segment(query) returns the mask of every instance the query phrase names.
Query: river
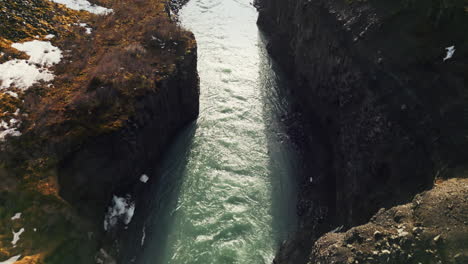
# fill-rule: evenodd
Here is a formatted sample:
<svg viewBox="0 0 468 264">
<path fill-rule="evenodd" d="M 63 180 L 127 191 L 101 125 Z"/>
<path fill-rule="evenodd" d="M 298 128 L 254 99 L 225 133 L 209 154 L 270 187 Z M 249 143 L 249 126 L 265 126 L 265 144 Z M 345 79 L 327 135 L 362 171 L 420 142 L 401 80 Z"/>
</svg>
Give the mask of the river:
<svg viewBox="0 0 468 264">
<path fill-rule="evenodd" d="M 201 110 L 199 119 L 179 136 L 162 163 L 158 167 L 159 180 L 154 189 L 149 208 L 150 212 L 143 224 L 141 238 L 141 250 L 131 261 L 142 264 L 228 264 L 271 263 L 280 244 L 296 226 L 295 208 L 296 184 L 295 175 L 299 168 L 297 153 L 285 132 L 282 122 L 288 111 L 287 100 L 281 89 L 284 84 L 267 54 L 262 36 L 256 25 L 257 13 L 249 0 L 192 0 L 179 12 L 182 26 L 194 33 L 198 43 L 198 67 L 201 89 Z"/>
</svg>

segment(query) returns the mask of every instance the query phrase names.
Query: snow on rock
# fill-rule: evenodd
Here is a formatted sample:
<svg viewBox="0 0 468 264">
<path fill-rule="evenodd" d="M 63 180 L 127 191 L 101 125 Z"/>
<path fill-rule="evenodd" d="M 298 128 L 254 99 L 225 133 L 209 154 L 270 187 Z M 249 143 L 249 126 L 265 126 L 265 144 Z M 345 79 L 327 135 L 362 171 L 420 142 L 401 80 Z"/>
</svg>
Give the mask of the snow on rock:
<svg viewBox="0 0 468 264">
<path fill-rule="evenodd" d="M 0 129 L 8 129 L 9 127 L 8 123 L 4 122 L 6 121 L 1 120 L 0 125 Z"/>
<path fill-rule="evenodd" d="M 21 132 L 17 131 L 16 128 L 11 128 L 0 132 L 0 142 L 5 140 L 5 137 L 10 136 L 12 136 L 17 137 L 22 135 Z"/>
<path fill-rule="evenodd" d="M 114 227 L 117 223 L 122 222 L 126 225 L 130 223 L 135 211 L 135 203 L 131 199 L 130 194 L 125 197 L 119 197 L 114 195 L 113 197 L 112 204 L 109 208 L 104 220 L 104 230 L 108 231 L 110 228 Z"/>
<path fill-rule="evenodd" d="M 144 245 L 146 236 L 146 226 L 143 226 L 142 232 L 141 245 L 142 246 Z"/>
<path fill-rule="evenodd" d="M 5 91 L 4 93 L 9 95 L 15 98 L 18 98 L 18 94 L 14 92 L 10 91 Z"/>
<path fill-rule="evenodd" d="M 140 180 L 141 182 L 146 183 L 149 179 L 149 178 L 146 174 L 142 174 L 144 175 L 141 175 Z"/>
<path fill-rule="evenodd" d="M 13 239 L 11 243 L 16 246 L 16 244 L 19 240 L 21 235 L 25 230 L 26 229 L 22 228 L 17 232 L 12 231 L 13 235 Z"/>
<path fill-rule="evenodd" d="M 21 121 L 16 120 L 18 119 L 13 118 L 11 120 L 10 118 L 10 122 L 9 120 L 10 124 L 15 125 L 13 124 L 17 124 Z"/>
<path fill-rule="evenodd" d="M 53 2 L 65 5 L 68 8 L 76 10 L 82 10 L 99 15 L 105 15 L 109 14 L 113 12 L 113 10 L 100 6 L 93 4 L 92 4 L 86 0 L 52 0 Z"/>
<path fill-rule="evenodd" d="M 51 39 L 55 37 L 55 35 L 51 34 L 49 34 L 44 37 L 47 39 Z"/>
<path fill-rule="evenodd" d="M 6 136 L 21 136 L 21 132 L 20 132 L 16 129 L 20 126 L 21 122 L 15 118 L 11 118 L 8 123 L 3 120 L 0 121 L 0 142 L 5 141 Z M 19 114 L 19 109 L 17 109 L 14 114 L 17 115 Z"/>
<path fill-rule="evenodd" d="M 47 41 L 32 40 L 27 42 L 12 44 L 12 47 L 25 53 L 30 56 L 29 60 L 24 60 L 16 59 L 8 61 L 0 65 L 0 80 L 1 82 L 0 89 L 8 88 L 12 84 L 21 89 L 25 90 L 40 80 L 47 81 L 51 81 L 55 76 L 46 68 L 58 63 L 59 63 L 62 58 L 62 51 Z"/>
<path fill-rule="evenodd" d="M 85 28 L 86 31 L 85 31 L 88 35 L 92 33 L 92 28 L 90 27 L 85 23 L 79 23 L 79 27 L 80 26 L 84 28 Z"/>
<path fill-rule="evenodd" d="M 19 258 L 22 256 L 20 255 L 16 255 L 18 256 L 14 256 L 7 260 L 0 262 L 0 264 L 12 264 L 19 260 Z"/>
<path fill-rule="evenodd" d="M 11 216 L 11 220 L 16 220 L 21 218 L 22 213 L 16 213 L 12 218 Z"/>
<path fill-rule="evenodd" d="M 21 132 L 18 131 L 16 127 L 10 127 L 6 122 L 2 120 L 0 123 L 0 142 L 5 141 L 5 138 L 8 136 L 21 136 Z M 17 121 L 12 124 L 12 125 L 17 124 L 18 126 L 19 122 L 15 119 L 11 119 Z"/>
<path fill-rule="evenodd" d="M 447 51 L 446 57 L 442 60 L 445 61 L 452 58 L 455 52 L 456 51 L 455 46 L 451 46 L 444 49 L 448 50 Z"/>
</svg>

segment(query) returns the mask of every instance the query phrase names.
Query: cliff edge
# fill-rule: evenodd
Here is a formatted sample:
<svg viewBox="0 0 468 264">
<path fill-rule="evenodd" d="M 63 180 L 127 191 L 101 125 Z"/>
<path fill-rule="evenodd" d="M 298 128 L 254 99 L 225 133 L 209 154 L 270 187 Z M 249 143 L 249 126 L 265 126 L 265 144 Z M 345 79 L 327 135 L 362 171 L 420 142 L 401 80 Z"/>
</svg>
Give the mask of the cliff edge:
<svg viewBox="0 0 468 264">
<path fill-rule="evenodd" d="M 132 192 L 148 168 L 156 166 L 160 157 L 177 132 L 198 117 L 199 83 L 196 66 L 197 60 L 196 44 L 193 34 L 180 28 L 176 21 L 176 15 L 164 1 L 157 0 L 137 1 L 108 1 L 14 0 L 0 2 L 0 76 L 0 196 L 0 261 L 20 263 L 113 263 L 118 251 L 115 244 L 119 237 L 118 230 L 129 224 L 134 213 L 138 208 L 136 194 Z"/>
</svg>

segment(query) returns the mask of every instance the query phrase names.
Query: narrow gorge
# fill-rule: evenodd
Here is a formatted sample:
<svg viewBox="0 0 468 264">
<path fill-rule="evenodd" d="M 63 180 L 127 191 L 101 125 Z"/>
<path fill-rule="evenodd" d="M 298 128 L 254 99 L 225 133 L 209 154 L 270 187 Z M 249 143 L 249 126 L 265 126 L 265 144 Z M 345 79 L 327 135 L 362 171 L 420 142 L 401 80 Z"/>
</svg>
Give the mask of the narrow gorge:
<svg viewBox="0 0 468 264">
<path fill-rule="evenodd" d="M 468 181 L 466 175 L 468 136 L 467 93 L 468 59 L 468 3 L 464 0 L 362 0 L 170 0 L 0 0 L 0 264 L 258 264 L 324 264 L 329 263 L 468 264 Z"/>
</svg>

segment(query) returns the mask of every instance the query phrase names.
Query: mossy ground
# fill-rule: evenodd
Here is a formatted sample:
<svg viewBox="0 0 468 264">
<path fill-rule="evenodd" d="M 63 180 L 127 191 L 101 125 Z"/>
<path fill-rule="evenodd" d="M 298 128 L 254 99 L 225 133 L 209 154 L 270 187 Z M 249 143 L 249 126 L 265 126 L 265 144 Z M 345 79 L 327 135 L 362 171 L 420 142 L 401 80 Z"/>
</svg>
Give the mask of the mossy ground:
<svg viewBox="0 0 468 264">
<path fill-rule="evenodd" d="M 39 83 L 24 92 L 12 87 L 6 89 L 18 93 L 18 99 L 0 91 L 0 120 L 9 120 L 19 108 L 22 115 L 14 117 L 20 119 L 22 136 L 9 139 L 0 145 L 0 178 L 3 182 L 0 188 L 0 261 L 20 253 L 23 257 L 20 263 L 91 263 L 97 246 L 99 229 L 80 217 L 78 212 L 58 195 L 58 187 L 55 173 L 56 165 L 72 150 L 77 148 L 89 138 L 121 129 L 134 113 L 134 105 L 137 99 L 149 93 L 157 93 L 159 84 L 174 73 L 178 61 L 195 47 L 193 36 L 179 27 L 169 18 L 162 0 L 117 1 L 103 0 L 94 2 L 113 9 L 113 14 L 106 16 L 97 16 L 81 11 L 74 11 L 45 0 L 0 1 L 0 12 L 9 15 L 0 17 L 0 63 L 15 58 L 27 59 L 27 55 L 12 48 L 11 43 L 45 38 L 48 34 L 56 35 L 50 41 L 65 53 L 62 62 L 51 68 L 57 77 L 50 83 Z M 15 248 L 11 243 L 13 230 L 17 231 L 22 227 L 26 228 Z M 85 23 L 94 30 L 91 34 L 86 34 L 84 28 L 77 23 Z M 17 211 L 22 213 L 21 219 L 10 220 Z"/>
</svg>

